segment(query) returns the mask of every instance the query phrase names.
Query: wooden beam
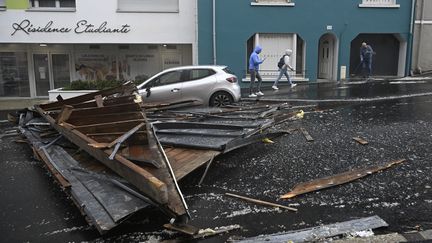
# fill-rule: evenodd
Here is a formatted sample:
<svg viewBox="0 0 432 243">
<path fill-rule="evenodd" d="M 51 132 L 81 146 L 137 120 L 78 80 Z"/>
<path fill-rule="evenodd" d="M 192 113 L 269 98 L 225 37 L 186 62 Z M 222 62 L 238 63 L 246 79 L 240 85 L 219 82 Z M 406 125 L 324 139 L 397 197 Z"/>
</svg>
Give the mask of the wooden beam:
<svg viewBox="0 0 432 243">
<path fill-rule="evenodd" d="M 69 119 L 73 110 L 73 107 L 68 105 L 64 105 L 62 109 L 58 116 L 57 115 L 56 122 L 58 124 L 60 124 Z"/>
<path fill-rule="evenodd" d="M 369 168 L 357 169 L 350 171 L 345 172 L 335 175 L 327 177 L 321 178 L 307 182 L 301 183 L 296 185 L 292 191 L 288 193 L 281 196 L 280 198 L 285 199 L 294 198 L 292 197 L 310 192 L 317 191 L 323 189 L 350 182 L 380 171 L 387 169 L 393 166 L 401 163 L 406 161 L 404 158 L 399 160 L 393 161 L 383 165 L 374 166 Z"/>
<path fill-rule="evenodd" d="M 298 210 L 295 208 L 290 207 L 278 204 L 265 201 L 260 200 L 247 197 L 242 196 L 229 193 L 225 193 L 225 195 L 232 197 L 238 198 L 244 200 L 255 203 L 261 205 L 274 207 L 287 209 L 291 211 L 297 212 Z"/>
</svg>

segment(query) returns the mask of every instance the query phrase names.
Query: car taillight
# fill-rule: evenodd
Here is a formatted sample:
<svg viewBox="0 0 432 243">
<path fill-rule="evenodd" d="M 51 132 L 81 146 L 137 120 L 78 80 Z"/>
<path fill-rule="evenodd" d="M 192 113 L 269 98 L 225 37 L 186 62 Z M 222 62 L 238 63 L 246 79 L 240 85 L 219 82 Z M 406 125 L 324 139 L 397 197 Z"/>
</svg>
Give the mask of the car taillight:
<svg viewBox="0 0 432 243">
<path fill-rule="evenodd" d="M 230 77 L 226 79 L 228 82 L 232 83 L 236 83 L 237 82 L 237 78 L 235 77 Z"/>
</svg>

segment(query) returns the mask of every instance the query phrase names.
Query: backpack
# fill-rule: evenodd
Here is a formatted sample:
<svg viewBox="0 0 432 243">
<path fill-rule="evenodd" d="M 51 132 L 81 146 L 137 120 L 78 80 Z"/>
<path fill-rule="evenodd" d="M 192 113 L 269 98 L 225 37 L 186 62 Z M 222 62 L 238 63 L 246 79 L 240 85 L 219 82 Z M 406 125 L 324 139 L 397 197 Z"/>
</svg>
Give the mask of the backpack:
<svg viewBox="0 0 432 243">
<path fill-rule="evenodd" d="M 278 63 L 277 64 L 278 68 L 282 68 L 285 63 L 284 61 L 284 57 L 287 55 L 283 55 L 280 59 Z"/>
</svg>

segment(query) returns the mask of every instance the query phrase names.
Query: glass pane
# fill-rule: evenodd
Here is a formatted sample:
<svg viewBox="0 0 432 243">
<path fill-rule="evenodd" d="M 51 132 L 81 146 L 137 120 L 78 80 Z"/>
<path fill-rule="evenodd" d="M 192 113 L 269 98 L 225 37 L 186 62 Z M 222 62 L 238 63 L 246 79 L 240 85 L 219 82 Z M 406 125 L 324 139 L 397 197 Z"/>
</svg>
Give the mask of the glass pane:
<svg viewBox="0 0 432 243">
<path fill-rule="evenodd" d="M 56 7 L 55 0 L 39 0 L 39 7 Z"/>
<path fill-rule="evenodd" d="M 70 83 L 71 79 L 70 78 L 69 59 L 69 55 L 67 54 L 52 54 L 53 77 L 54 83 L 54 88 L 60 88 L 65 86 Z"/>
<path fill-rule="evenodd" d="M 181 80 L 181 71 L 174 71 L 162 75 L 159 79 L 159 85 L 165 85 L 180 82 Z"/>
<path fill-rule="evenodd" d="M 29 97 L 30 93 L 28 71 L 27 54 L 24 52 L 0 52 L 0 97 Z"/>
<path fill-rule="evenodd" d="M 60 3 L 60 7 L 69 7 L 74 8 L 75 6 L 75 0 L 61 0 Z"/>
<path fill-rule="evenodd" d="M 33 55 L 34 63 L 34 70 L 36 85 L 36 95 L 39 96 L 48 96 L 48 90 L 50 90 L 50 82 L 48 63 L 48 55 L 46 54 L 35 54 Z"/>
<path fill-rule="evenodd" d="M 179 11 L 179 0 L 118 0 L 118 7 L 120 10 L 129 11 L 139 11 L 160 12 L 175 12 Z"/>
</svg>

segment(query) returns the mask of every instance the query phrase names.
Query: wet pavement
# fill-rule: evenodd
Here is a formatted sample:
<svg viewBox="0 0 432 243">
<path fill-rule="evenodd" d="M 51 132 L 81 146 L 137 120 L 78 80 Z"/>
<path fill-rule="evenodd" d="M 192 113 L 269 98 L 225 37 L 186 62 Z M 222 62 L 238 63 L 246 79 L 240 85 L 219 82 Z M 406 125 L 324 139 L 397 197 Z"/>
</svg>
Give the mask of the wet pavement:
<svg viewBox="0 0 432 243">
<path fill-rule="evenodd" d="M 402 233 L 411 231 L 432 229 L 432 163 L 430 159 L 432 152 L 432 94 L 432 82 L 422 80 L 408 81 L 360 81 L 353 82 L 300 85 L 293 89 L 283 86 L 277 91 L 264 90 L 264 99 L 287 99 L 294 105 L 306 103 L 317 107 L 305 108 L 304 119 L 284 123 L 273 129 L 305 128 L 316 141 L 309 143 L 299 131 L 276 139 L 274 144 L 256 143 L 216 158 L 201 186 L 197 185 L 205 168 L 200 169 L 187 176 L 180 184 L 192 216 L 191 224 L 201 228 L 225 226 L 238 224 L 243 228 L 223 235 L 196 241 L 205 242 L 223 242 L 230 238 L 247 237 L 305 228 L 377 215 L 388 223 L 390 227 L 374 231 L 379 234 L 394 232 Z M 33 242 L 86 241 L 100 242 L 109 241 L 155 241 L 175 238 L 178 236 L 163 229 L 164 217 L 156 212 L 144 212 L 105 236 L 100 236 L 96 230 L 87 224 L 79 211 L 55 183 L 40 162 L 34 159 L 29 145 L 13 142 L 17 137 L 2 138 L 0 168 L 2 175 L 0 181 L 1 209 L 0 233 L 4 242 L 29 241 Z M 351 169 L 368 167 L 404 158 L 406 162 L 384 171 L 350 183 L 302 195 L 289 200 L 278 200 L 279 196 L 285 194 L 298 183 L 347 171 Z M 265 207 L 225 196 L 227 192 L 278 203 L 297 208 L 298 212 L 294 213 L 290 211 Z M 369 145 L 363 146 L 351 139 L 357 135 L 368 141 Z M 0 123 L 1 132 L 12 129 L 9 123 Z"/>
</svg>

